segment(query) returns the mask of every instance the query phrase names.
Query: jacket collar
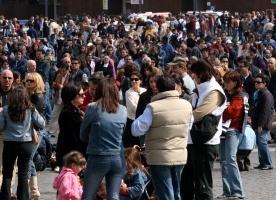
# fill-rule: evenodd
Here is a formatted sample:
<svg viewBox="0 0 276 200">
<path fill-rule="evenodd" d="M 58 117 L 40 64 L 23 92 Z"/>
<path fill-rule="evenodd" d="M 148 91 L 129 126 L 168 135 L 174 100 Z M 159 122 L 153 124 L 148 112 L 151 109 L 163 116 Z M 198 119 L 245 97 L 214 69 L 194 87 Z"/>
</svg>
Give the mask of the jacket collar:
<svg viewBox="0 0 276 200">
<path fill-rule="evenodd" d="M 152 97 L 151 102 L 157 101 L 162 99 L 169 98 L 179 98 L 179 92 L 175 90 L 169 90 L 171 91 L 167 91 L 159 93 L 156 95 Z"/>
</svg>

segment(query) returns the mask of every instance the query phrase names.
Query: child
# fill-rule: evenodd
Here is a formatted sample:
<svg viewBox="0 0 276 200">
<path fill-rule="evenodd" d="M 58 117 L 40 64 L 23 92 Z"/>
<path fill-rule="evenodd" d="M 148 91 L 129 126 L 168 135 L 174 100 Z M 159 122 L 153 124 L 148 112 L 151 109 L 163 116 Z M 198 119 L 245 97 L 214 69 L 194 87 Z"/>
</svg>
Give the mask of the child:
<svg viewBox="0 0 276 200">
<path fill-rule="evenodd" d="M 58 191 L 57 198 L 57 200 L 70 200 L 68 199 L 76 200 L 80 200 L 82 196 L 83 191 L 80 182 L 78 174 L 83 170 L 86 164 L 86 162 L 85 158 L 80 152 L 76 151 L 71 151 L 63 157 L 64 166 L 59 174 L 55 179 L 52 187 Z"/>
<path fill-rule="evenodd" d="M 121 187 L 120 190 L 120 200 L 129 200 L 133 199 L 142 195 L 143 191 L 149 175 L 148 171 L 144 168 L 141 162 L 141 159 L 140 154 L 138 150 L 134 148 L 128 148 L 123 152 L 125 152 L 126 164 L 126 172 L 122 181 Z"/>
<path fill-rule="evenodd" d="M 256 141 L 256 136 L 254 131 L 251 127 L 250 125 L 251 123 L 251 118 L 249 117 L 248 116 L 246 128 L 244 133 L 239 135 L 239 140 L 238 149 L 236 157 L 237 157 L 237 163 L 240 171 L 249 171 L 250 169 L 250 161 L 249 156 L 251 152 L 255 147 Z"/>
</svg>

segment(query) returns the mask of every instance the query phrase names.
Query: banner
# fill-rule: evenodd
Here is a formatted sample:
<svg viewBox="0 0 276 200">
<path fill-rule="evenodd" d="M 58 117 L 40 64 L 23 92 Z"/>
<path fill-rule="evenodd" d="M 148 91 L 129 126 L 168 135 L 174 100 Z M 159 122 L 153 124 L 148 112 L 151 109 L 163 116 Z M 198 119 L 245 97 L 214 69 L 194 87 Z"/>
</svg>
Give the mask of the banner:
<svg viewBox="0 0 276 200">
<path fill-rule="evenodd" d="M 103 10 L 108 10 L 108 0 L 103 0 Z"/>
</svg>

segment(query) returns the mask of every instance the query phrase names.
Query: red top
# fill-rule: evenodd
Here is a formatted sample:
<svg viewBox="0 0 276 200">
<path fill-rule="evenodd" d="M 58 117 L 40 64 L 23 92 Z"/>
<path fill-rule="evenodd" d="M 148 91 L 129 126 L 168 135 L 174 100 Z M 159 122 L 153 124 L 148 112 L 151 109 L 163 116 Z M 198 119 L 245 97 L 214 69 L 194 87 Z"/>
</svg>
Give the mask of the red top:
<svg viewBox="0 0 276 200">
<path fill-rule="evenodd" d="M 226 121 L 230 119 L 231 119 L 231 122 L 229 128 L 242 129 L 242 127 L 244 116 L 244 101 L 242 97 L 233 97 L 230 102 L 230 105 L 224 110 L 223 115 L 223 120 Z"/>
</svg>

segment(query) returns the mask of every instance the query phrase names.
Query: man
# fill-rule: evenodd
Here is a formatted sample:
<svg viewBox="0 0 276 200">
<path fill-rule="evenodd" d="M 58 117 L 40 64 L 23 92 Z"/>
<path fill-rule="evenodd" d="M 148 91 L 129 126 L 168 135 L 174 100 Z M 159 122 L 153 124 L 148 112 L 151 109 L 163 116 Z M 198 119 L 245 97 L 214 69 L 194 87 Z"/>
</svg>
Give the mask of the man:
<svg viewBox="0 0 276 200">
<path fill-rule="evenodd" d="M 45 99 L 46 107 L 45 112 L 44 114 L 47 121 L 47 123 L 50 119 L 51 118 L 52 110 L 50 99 L 50 86 L 49 82 L 50 70 L 50 65 L 49 61 L 45 59 L 45 54 L 43 50 L 41 49 L 40 49 L 36 51 L 36 72 L 40 74 L 41 75 L 45 85 Z"/>
<path fill-rule="evenodd" d="M 268 60 L 268 75 L 270 79 L 270 81 L 267 87 L 270 92 L 272 95 L 274 99 L 274 109 L 276 106 L 276 60 L 275 58 L 271 58 L 269 59 Z M 267 142 L 270 143 L 274 143 L 276 140 L 276 133 L 274 133 L 270 132 L 271 138 L 271 140 Z"/>
<path fill-rule="evenodd" d="M 205 40 L 203 39 L 198 39 L 195 46 L 192 48 L 191 56 L 196 56 L 198 59 L 202 58 L 202 54 L 201 49 L 206 48 Z"/>
<path fill-rule="evenodd" d="M 88 83 L 87 75 L 83 72 L 82 71 L 80 68 L 80 64 L 77 58 L 72 58 L 71 61 L 71 71 L 69 77 L 69 82 L 73 82 L 74 84 L 81 83 Z"/>
<path fill-rule="evenodd" d="M 258 55 L 258 51 L 257 48 L 256 48 L 252 46 L 253 47 L 250 47 L 249 51 L 249 55 L 251 56 L 253 61 L 253 65 L 257 66 L 260 70 L 261 68 L 261 70 L 264 74 L 267 70 L 265 62 L 262 57 Z"/>
<path fill-rule="evenodd" d="M 187 150 L 186 150 L 189 127 L 192 121 L 192 108 L 190 103 L 185 100 L 179 98 L 179 94 L 175 89 L 175 83 L 172 77 L 165 75 L 157 79 L 156 86 L 158 91 L 157 95 L 153 97 L 150 104 L 148 104 L 143 114 L 132 123 L 132 135 L 137 136 L 147 134 L 145 142 L 146 147 L 147 163 L 149 164 L 156 195 L 157 199 L 168 200 L 180 200 L 180 180 L 182 171 L 187 159 Z"/>
<path fill-rule="evenodd" d="M 89 81 L 89 88 L 85 91 L 84 92 L 85 97 L 84 100 L 83 104 L 80 106 L 79 107 L 81 110 L 85 112 L 87 105 L 92 102 L 95 95 L 96 88 L 98 84 L 104 77 L 103 73 L 99 72 L 95 72 L 95 73 L 91 75 L 91 77 Z"/>
<path fill-rule="evenodd" d="M 24 75 L 26 73 L 27 69 L 27 60 L 23 58 L 22 57 L 22 53 L 17 47 L 14 52 L 15 56 L 15 58 L 10 61 L 9 65 L 11 70 L 20 72 L 21 75 Z"/>
<path fill-rule="evenodd" d="M 0 85 L 0 112 L 2 112 L 4 106 L 8 104 L 7 103 L 8 97 L 13 88 L 13 82 L 14 80 L 12 71 L 8 70 L 4 70 L 1 74 Z M 0 135 L 0 186 L 2 183 L 2 160 L 3 144 L 4 140 L 3 139 L 4 135 L 2 132 Z"/>
<path fill-rule="evenodd" d="M 172 66 L 172 69 L 173 73 L 177 73 L 181 75 L 184 82 L 184 86 L 188 89 L 192 95 L 194 88 L 195 90 L 195 84 L 192 78 L 188 75 L 187 70 L 187 63 L 184 59 L 186 58 L 176 57 L 175 57 L 171 63 L 168 63 L 169 66 Z"/>
<path fill-rule="evenodd" d="M 255 130 L 257 138 L 258 153 L 259 159 L 259 165 L 253 168 L 256 168 L 254 169 L 268 170 L 273 169 L 273 165 L 271 155 L 268 146 L 267 142 L 268 132 L 269 134 L 268 126 L 273 116 L 274 110 L 274 100 L 272 95 L 267 88 L 267 86 L 269 83 L 269 79 L 266 75 L 262 74 L 258 74 L 255 80 L 255 86 L 257 90 L 254 95 L 254 111 L 252 117 L 252 128 Z"/>
<path fill-rule="evenodd" d="M 30 72 L 36 72 L 36 62 L 33 60 L 28 60 L 27 63 L 27 70 L 28 74 Z"/>
<path fill-rule="evenodd" d="M 255 87 L 255 80 L 251 74 L 249 72 L 249 62 L 245 59 L 243 57 L 239 57 L 237 60 L 237 69 L 238 71 L 241 75 L 241 79 L 243 86 L 244 89 L 247 94 L 248 92 L 249 98 L 249 115 L 250 117 L 254 106 L 254 94 L 256 90 Z"/>
</svg>

